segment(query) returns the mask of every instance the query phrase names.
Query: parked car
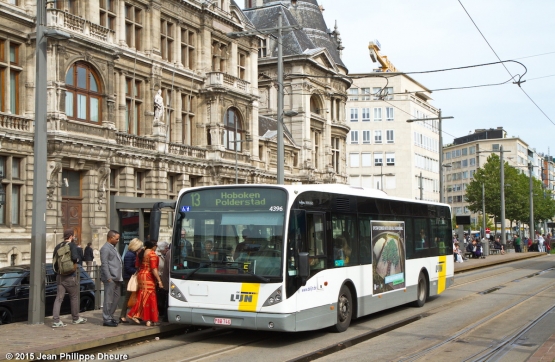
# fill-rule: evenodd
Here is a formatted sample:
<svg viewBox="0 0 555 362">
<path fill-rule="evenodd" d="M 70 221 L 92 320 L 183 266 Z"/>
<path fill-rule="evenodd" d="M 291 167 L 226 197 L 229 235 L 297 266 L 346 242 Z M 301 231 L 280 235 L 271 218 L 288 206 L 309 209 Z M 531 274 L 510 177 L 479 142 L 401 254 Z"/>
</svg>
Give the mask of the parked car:
<svg viewBox="0 0 555 362">
<path fill-rule="evenodd" d="M 29 297 L 30 281 L 30 265 L 20 265 L 0 268 L 0 324 L 4 324 L 28 320 Z M 80 276 L 80 312 L 94 309 L 95 301 L 95 282 L 81 266 L 79 266 Z M 45 293 L 45 315 L 48 316 L 52 315 L 53 307 L 57 292 L 56 275 L 52 268 L 52 264 L 46 264 Z M 61 314 L 66 314 L 70 313 L 70 305 L 69 296 L 67 292 L 61 307 Z"/>
</svg>

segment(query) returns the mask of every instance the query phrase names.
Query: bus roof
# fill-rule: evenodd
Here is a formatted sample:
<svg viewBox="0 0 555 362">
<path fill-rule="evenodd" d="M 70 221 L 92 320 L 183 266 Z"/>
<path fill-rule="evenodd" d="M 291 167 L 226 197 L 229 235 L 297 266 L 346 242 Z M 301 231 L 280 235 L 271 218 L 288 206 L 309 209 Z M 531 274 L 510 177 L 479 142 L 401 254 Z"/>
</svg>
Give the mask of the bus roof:
<svg viewBox="0 0 555 362">
<path fill-rule="evenodd" d="M 278 188 L 283 189 L 291 193 L 297 193 L 311 191 L 323 192 L 348 195 L 370 197 L 393 200 L 404 201 L 415 203 L 438 205 L 446 206 L 450 207 L 450 205 L 437 202 L 388 196 L 389 195 L 384 191 L 372 188 L 366 188 L 341 184 L 312 184 L 290 185 L 264 184 L 231 184 L 229 185 L 222 185 L 206 186 L 187 188 L 181 189 L 179 197 L 183 193 L 194 190 L 202 189 L 225 188 L 250 188 L 255 187 Z"/>
</svg>

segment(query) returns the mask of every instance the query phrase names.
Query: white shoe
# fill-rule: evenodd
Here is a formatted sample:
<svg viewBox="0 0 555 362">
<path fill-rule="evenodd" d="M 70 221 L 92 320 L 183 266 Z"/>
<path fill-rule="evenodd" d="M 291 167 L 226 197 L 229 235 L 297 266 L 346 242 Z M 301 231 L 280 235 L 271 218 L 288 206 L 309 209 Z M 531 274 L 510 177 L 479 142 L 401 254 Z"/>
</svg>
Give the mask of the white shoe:
<svg viewBox="0 0 555 362">
<path fill-rule="evenodd" d="M 79 319 L 73 321 L 72 323 L 75 324 L 83 324 L 87 322 L 87 319 L 85 318 L 79 317 Z"/>
</svg>

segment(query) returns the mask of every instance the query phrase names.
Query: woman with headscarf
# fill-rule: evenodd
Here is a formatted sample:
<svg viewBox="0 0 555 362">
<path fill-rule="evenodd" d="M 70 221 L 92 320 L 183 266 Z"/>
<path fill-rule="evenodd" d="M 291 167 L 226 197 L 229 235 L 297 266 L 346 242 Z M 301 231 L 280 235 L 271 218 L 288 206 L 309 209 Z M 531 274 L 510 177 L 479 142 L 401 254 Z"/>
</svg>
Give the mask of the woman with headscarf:
<svg viewBox="0 0 555 362">
<path fill-rule="evenodd" d="M 127 311 L 127 306 L 130 298 L 133 293 L 126 290 L 131 276 L 137 272 L 136 261 L 138 253 L 143 247 L 143 242 L 137 238 L 133 238 L 130 242 L 126 253 L 123 260 L 123 289 L 125 293 L 125 297 L 120 316 L 119 323 L 128 323 L 128 320 L 126 319 Z"/>
<path fill-rule="evenodd" d="M 158 321 L 159 317 L 156 292 L 156 287 L 163 288 L 161 277 L 158 271 L 159 263 L 159 258 L 155 252 L 157 245 L 156 241 L 145 241 L 143 250 L 139 253 L 136 265 L 140 269 L 137 276 L 138 284 L 138 288 L 137 301 L 135 305 L 131 310 L 127 316 L 135 323 L 140 324 L 140 320 L 144 321 L 147 327 L 159 325 Z"/>
</svg>

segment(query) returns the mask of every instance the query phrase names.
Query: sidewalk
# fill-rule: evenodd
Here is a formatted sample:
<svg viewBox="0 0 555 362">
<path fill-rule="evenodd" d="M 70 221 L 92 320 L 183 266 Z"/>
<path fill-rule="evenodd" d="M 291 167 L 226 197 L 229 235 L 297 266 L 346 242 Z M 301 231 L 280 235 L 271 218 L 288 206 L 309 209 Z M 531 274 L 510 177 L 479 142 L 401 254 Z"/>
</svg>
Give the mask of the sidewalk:
<svg viewBox="0 0 555 362">
<path fill-rule="evenodd" d="M 463 272 L 468 270 L 477 269 L 493 265 L 505 263 L 517 260 L 530 258 L 535 257 L 545 256 L 545 253 L 531 252 L 515 253 L 512 249 L 503 255 L 499 254 L 490 255 L 483 259 L 470 259 L 466 260 L 462 263 L 455 263 L 455 274 Z M 555 261 L 555 254 L 553 257 Z"/>
<path fill-rule="evenodd" d="M 62 328 L 51 328 L 52 317 L 45 318 L 45 324 L 39 325 L 30 325 L 25 322 L 9 324 L 0 326 L 1 335 L 0 342 L 0 361 L 9 359 L 18 360 L 29 360 L 38 359 L 40 353 L 44 359 L 65 353 L 64 359 L 58 356 L 58 360 L 79 360 L 79 352 L 106 345 L 142 338 L 154 338 L 159 335 L 168 332 L 181 330 L 186 331 L 187 326 L 164 323 L 160 326 L 153 327 L 131 324 L 121 324 L 117 327 L 102 327 L 102 310 L 95 310 L 80 314 L 89 320 L 84 325 L 71 325 L 71 315 L 65 315 L 60 318 L 68 325 Z M 461 273 L 465 271 L 480 268 L 485 266 L 505 263 L 516 260 L 546 255 L 538 253 L 516 253 L 512 252 L 504 255 L 492 255 L 484 259 L 470 259 L 462 263 L 455 263 L 455 273 Z M 549 362 L 555 360 L 555 335 L 538 350 L 534 356 L 542 351 L 551 351 Z M 122 360 L 126 358 L 115 354 L 101 356 L 105 360 Z M 99 359 L 97 355 L 86 354 L 82 357 Z M 115 315 L 120 315 L 118 310 Z M 9 353 L 14 355 L 10 358 Z M 73 355 L 66 355 L 73 352 Z M 549 352 L 546 352 L 545 358 Z"/>
<path fill-rule="evenodd" d="M 180 330 L 184 331 L 189 327 L 182 325 L 163 323 L 159 326 L 148 327 L 144 325 L 128 324 L 121 324 L 117 327 L 102 327 L 102 309 L 80 313 L 82 317 L 87 318 L 87 323 L 79 325 L 72 325 L 71 315 L 62 315 L 61 320 L 68 326 L 60 328 L 52 328 L 52 317 L 45 317 L 45 324 L 39 325 L 30 325 L 25 322 L 15 323 L 0 326 L 1 335 L 0 342 L 0 361 L 7 360 L 38 360 L 41 353 L 44 360 L 54 355 L 66 354 L 65 358 L 58 357 L 58 360 L 79 360 L 78 352 L 102 346 L 135 339 L 148 338 L 154 338 L 159 335 L 168 332 Z M 101 359 L 107 360 L 113 359 L 109 354 Z M 114 360 L 121 360 L 125 359 L 120 357 Z M 119 316 L 119 309 L 115 314 Z M 68 357 L 69 353 L 76 353 Z M 95 355 L 95 360 L 100 359 Z"/>
</svg>

